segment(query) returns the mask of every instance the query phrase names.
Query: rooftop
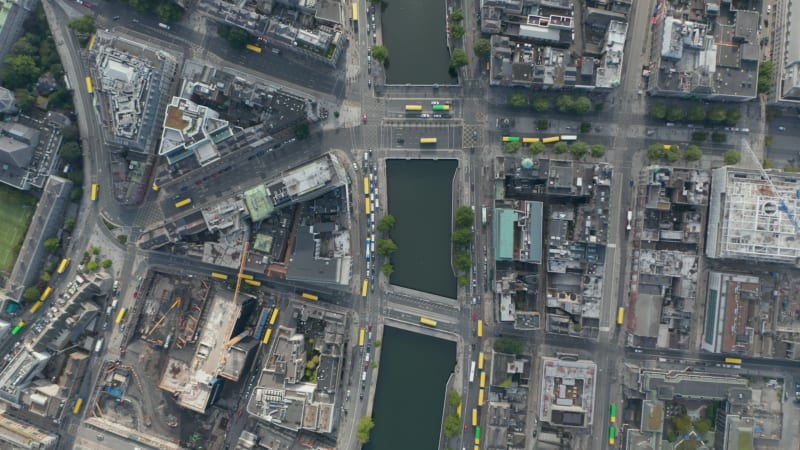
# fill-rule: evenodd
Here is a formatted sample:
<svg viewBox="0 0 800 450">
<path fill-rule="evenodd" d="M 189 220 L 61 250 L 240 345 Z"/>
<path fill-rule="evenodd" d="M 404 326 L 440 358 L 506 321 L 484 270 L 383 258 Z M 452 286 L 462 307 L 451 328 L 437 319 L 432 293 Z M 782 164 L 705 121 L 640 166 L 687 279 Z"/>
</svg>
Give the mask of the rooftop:
<svg viewBox="0 0 800 450">
<path fill-rule="evenodd" d="M 750 275 L 723 273 L 712 271 L 708 275 L 704 334 L 702 345 L 703 350 L 715 353 L 732 353 L 749 354 L 752 340 L 761 322 L 757 312 L 752 310 L 750 305 L 760 300 L 760 278 Z"/>
<path fill-rule="evenodd" d="M 542 386 L 539 412 L 539 416 L 543 421 L 562 426 L 591 428 L 593 422 L 595 387 L 597 372 L 597 367 L 594 362 L 585 360 L 571 361 L 562 360 L 550 357 L 542 357 Z"/>
<path fill-rule="evenodd" d="M 211 109 L 180 97 L 173 97 L 166 109 L 163 126 L 161 145 L 159 155 L 166 156 L 170 164 L 177 162 L 193 154 L 200 165 L 204 166 L 219 160 L 220 154 L 216 147 L 218 143 L 232 136 L 232 132 L 229 127 L 228 122 L 219 118 L 219 114 Z"/>
</svg>

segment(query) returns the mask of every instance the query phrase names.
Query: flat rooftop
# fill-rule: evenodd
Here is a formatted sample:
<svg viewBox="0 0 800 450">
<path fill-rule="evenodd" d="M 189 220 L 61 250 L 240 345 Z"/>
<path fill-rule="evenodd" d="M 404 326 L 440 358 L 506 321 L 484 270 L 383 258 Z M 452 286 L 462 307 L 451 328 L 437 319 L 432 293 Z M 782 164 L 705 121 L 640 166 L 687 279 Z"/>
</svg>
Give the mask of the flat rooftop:
<svg viewBox="0 0 800 450">
<path fill-rule="evenodd" d="M 544 421 L 556 425 L 576 427 L 591 427 L 593 420 L 595 389 L 597 373 L 597 367 L 595 363 L 587 360 L 567 361 L 549 357 L 542 357 L 542 387 L 540 401 L 539 417 Z"/>
</svg>

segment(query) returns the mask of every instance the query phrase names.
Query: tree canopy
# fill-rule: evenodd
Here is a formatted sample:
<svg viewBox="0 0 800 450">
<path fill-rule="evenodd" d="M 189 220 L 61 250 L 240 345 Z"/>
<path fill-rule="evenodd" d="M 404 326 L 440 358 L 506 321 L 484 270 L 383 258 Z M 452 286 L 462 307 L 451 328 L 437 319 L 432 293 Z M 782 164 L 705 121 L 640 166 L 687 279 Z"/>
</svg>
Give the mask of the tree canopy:
<svg viewBox="0 0 800 450">
<path fill-rule="evenodd" d="M 461 48 L 457 48 L 453 50 L 451 58 L 450 67 L 453 69 L 457 69 L 464 66 L 468 64 L 468 56 Z"/>
<path fill-rule="evenodd" d="M 701 150 L 698 146 L 694 145 L 689 145 L 685 152 L 684 157 L 686 161 L 697 161 L 701 159 L 703 155 Z"/>
<path fill-rule="evenodd" d="M 456 210 L 455 221 L 457 227 L 470 227 L 474 224 L 475 216 L 474 212 L 471 207 L 467 206 L 461 206 Z"/>
<path fill-rule="evenodd" d="M 601 158 L 605 155 L 606 151 L 606 146 L 601 144 L 595 144 L 591 146 L 591 156 L 595 158 Z"/>
<path fill-rule="evenodd" d="M 585 143 L 580 141 L 576 141 L 571 145 L 570 150 L 573 155 L 574 159 L 581 159 L 587 154 L 589 150 L 589 146 Z"/>
<path fill-rule="evenodd" d="M 502 337 L 494 341 L 494 347 L 493 345 L 494 350 L 500 353 L 519 355 L 523 354 L 525 350 L 525 342 L 521 339 L 509 337 Z"/>
<path fill-rule="evenodd" d="M 482 38 L 475 41 L 473 48 L 474 53 L 477 57 L 484 58 L 489 57 L 491 50 L 490 40 Z"/>
<path fill-rule="evenodd" d="M 740 162 L 741 158 L 741 154 L 737 151 L 732 149 L 725 152 L 723 156 L 726 165 L 734 165 Z"/>
<path fill-rule="evenodd" d="M 95 18 L 91 15 L 84 15 L 84 16 L 70 20 L 67 25 L 71 29 L 78 33 L 92 34 L 96 31 Z"/>
<path fill-rule="evenodd" d="M 544 143 L 540 142 L 535 142 L 530 144 L 529 149 L 530 153 L 534 155 L 538 155 L 543 153 L 546 149 L 546 147 Z"/>
<path fill-rule="evenodd" d="M 396 218 L 390 214 L 386 214 L 378 221 L 377 226 L 378 230 L 384 233 L 388 233 L 393 229 L 396 224 Z"/>
<path fill-rule="evenodd" d="M 389 57 L 388 49 L 384 46 L 380 45 L 373 45 L 372 48 L 372 57 L 381 64 L 385 64 Z"/>
<path fill-rule="evenodd" d="M 527 103 L 528 99 L 526 95 L 522 93 L 515 93 L 509 97 L 509 102 L 511 106 L 519 108 L 525 106 Z"/>
<path fill-rule="evenodd" d="M 395 252 L 396 252 L 398 248 L 396 243 L 392 239 L 388 238 L 380 239 L 378 241 L 376 250 L 379 255 L 384 256 L 391 256 Z"/>
<path fill-rule="evenodd" d="M 217 33 L 221 37 L 233 48 L 244 49 L 247 44 L 251 42 L 253 38 L 248 32 L 241 28 L 234 26 L 222 24 L 218 26 Z"/>
<path fill-rule="evenodd" d="M 362 444 L 365 444 L 369 442 L 371 430 L 375 427 L 373 419 L 369 416 L 366 416 L 359 420 L 357 427 L 357 437 Z"/>
<path fill-rule="evenodd" d="M 554 145 L 553 149 L 554 153 L 559 154 L 561 154 L 566 153 L 569 148 L 568 144 L 565 142 L 558 142 Z"/>
</svg>

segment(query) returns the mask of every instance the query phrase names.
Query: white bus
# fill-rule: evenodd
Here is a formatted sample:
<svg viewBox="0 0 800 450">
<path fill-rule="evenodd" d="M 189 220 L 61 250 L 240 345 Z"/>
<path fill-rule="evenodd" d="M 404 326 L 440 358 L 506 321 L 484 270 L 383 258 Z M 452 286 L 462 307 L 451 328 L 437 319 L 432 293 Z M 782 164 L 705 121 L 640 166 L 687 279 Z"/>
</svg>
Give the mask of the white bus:
<svg viewBox="0 0 800 450">
<path fill-rule="evenodd" d="M 474 381 L 475 371 L 476 367 L 476 363 L 477 362 L 473 361 L 471 363 L 471 368 L 469 374 L 469 383 L 473 383 Z"/>
</svg>

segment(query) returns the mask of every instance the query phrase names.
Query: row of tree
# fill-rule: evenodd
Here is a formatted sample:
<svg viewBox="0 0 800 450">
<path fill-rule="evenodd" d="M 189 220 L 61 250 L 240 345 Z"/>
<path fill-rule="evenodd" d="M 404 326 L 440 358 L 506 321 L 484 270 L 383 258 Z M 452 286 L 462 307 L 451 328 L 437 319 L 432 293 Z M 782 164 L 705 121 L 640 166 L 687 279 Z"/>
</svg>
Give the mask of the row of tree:
<svg viewBox="0 0 800 450">
<path fill-rule="evenodd" d="M 166 23 L 173 23 L 179 21 L 183 13 L 183 9 L 171 0 L 123 0 L 134 8 L 139 12 L 145 13 L 146 12 L 157 14 L 161 22 Z"/>
<path fill-rule="evenodd" d="M 580 96 L 576 98 L 566 94 L 562 94 L 557 97 L 555 101 L 555 108 L 558 112 L 565 113 L 572 113 L 581 115 L 589 113 L 592 109 L 592 102 L 587 96 Z M 548 97 L 540 96 L 534 97 L 532 101 L 527 94 L 521 92 L 512 95 L 509 99 L 509 104 L 514 107 L 521 108 L 529 106 L 536 112 L 545 112 L 550 111 L 553 105 Z"/>
<path fill-rule="evenodd" d="M 737 108 L 724 108 L 717 106 L 707 109 L 703 104 L 697 104 L 686 108 L 680 105 L 668 105 L 663 102 L 656 102 L 650 106 L 650 116 L 655 119 L 660 120 L 665 120 L 669 122 L 679 122 L 700 123 L 707 122 L 713 125 L 720 125 L 735 126 L 741 117 L 741 111 Z"/>
<path fill-rule="evenodd" d="M 702 150 L 696 145 L 689 145 L 684 152 L 678 145 L 653 144 L 647 148 L 647 155 L 649 159 L 653 161 L 664 160 L 668 162 L 676 162 L 681 159 L 690 162 L 698 161 L 702 158 L 703 154 Z M 737 164 L 741 159 L 741 153 L 735 150 L 731 149 L 723 153 L 723 158 L 726 164 L 731 165 Z"/>
<path fill-rule="evenodd" d="M 459 273 L 459 285 L 464 286 L 469 285 L 469 280 L 468 273 L 472 266 L 472 259 L 470 249 L 473 239 L 473 230 L 475 215 L 471 207 L 467 206 L 461 206 L 456 210 L 455 219 L 455 227 L 452 238 L 454 253 L 454 265 Z"/>
<path fill-rule="evenodd" d="M 581 141 L 575 141 L 570 145 L 565 142 L 561 141 L 553 144 L 553 152 L 558 155 L 565 154 L 568 150 L 575 159 L 581 159 L 588 155 L 594 158 L 602 158 L 606 152 L 606 146 L 601 144 L 596 144 L 590 145 Z M 541 142 L 535 142 L 527 145 L 528 151 L 533 155 L 540 155 L 546 151 L 546 145 Z M 515 153 L 519 151 L 524 144 L 517 142 L 509 142 L 505 144 L 507 153 Z"/>
<path fill-rule="evenodd" d="M 381 266 L 381 270 L 384 275 L 388 277 L 394 272 L 394 267 L 390 260 L 391 256 L 398 248 L 396 244 L 390 237 L 390 233 L 396 224 L 396 220 L 394 216 L 390 214 L 385 214 L 378 223 L 377 226 L 378 230 L 385 236 L 378 241 L 376 248 L 376 253 L 386 258 L 386 262 Z"/>
</svg>

